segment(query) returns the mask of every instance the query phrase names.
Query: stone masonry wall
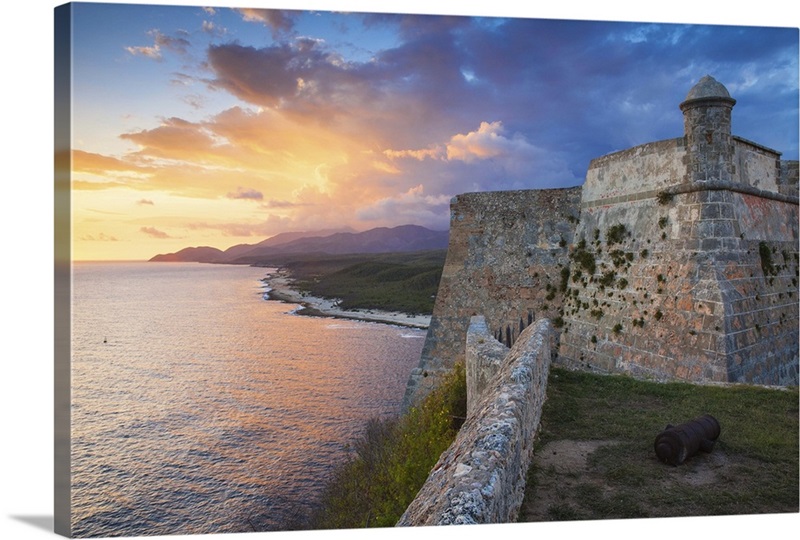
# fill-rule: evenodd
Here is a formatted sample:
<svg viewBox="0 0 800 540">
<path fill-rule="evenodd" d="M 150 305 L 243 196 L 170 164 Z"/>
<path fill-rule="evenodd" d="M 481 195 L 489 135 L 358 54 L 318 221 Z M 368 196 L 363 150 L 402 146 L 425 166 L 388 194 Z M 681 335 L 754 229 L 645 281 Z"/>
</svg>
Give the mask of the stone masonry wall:
<svg viewBox="0 0 800 540">
<path fill-rule="evenodd" d="M 781 176 L 778 188 L 780 194 L 797 198 L 799 194 L 800 180 L 800 173 L 798 161 L 788 161 L 782 160 L 780 164 Z"/>
<path fill-rule="evenodd" d="M 581 216 L 571 253 L 570 280 L 564 303 L 564 326 L 558 362 L 572 367 L 601 371 L 618 371 L 659 379 L 734 381 L 770 384 L 798 384 L 798 361 L 798 204 L 788 191 L 779 192 L 777 185 L 792 185 L 781 173 L 793 169 L 777 160 L 777 153 L 736 139 L 740 167 L 734 169 L 736 182 L 690 182 L 691 176 L 676 165 L 670 152 L 661 152 L 658 159 L 631 151 L 615 154 L 593 161 L 588 174 Z M 634 192 L 634 186 L 652 187 L 653 176 L 661 178 L 663 189 Z M 624 197 L 614 195 L 623 179 L 630 188 Z M 639 183 L 637 175 L 646 173 L 652 177 Z M 650 145 L 672 147 L 672 140 Z"/>
<path fill-rule="evenodd" d="M 582 191 L 583 207 L 594 207 L 657 197 L 658 193 L 669 187 L 682 182 L 686 172 L 685 160 L 686 152 L 684 137 L 680 137 L 641 145 L 592 160 L 589 166 Z"/>
<path fill-rule="evenodd" d="M 772 150 L 742 138 L 734 137 L 734 163 L 736 164 L 733 182 L 772 192 L 779 192 L 779 184 L 781 180 L 780 155 Z"/>
<path fill-rule="evenodd" d="M 469 414 L 454 442 L 441 456 L 419 493 L 398 522 L 398 526 L 492 523 L 515 522 L 524 496 L 526 477 L 533 455 L 533 446 L 545 397 L 551 356 L 550 345 L 552 327 L 548 319 L 541 319 L 524 330 L 473 408 L 475 414 Z M 477 333 L 468 343 L 478 345 L 493 339 L 484 323 L 470 327 Z"/>
<path fill-rule="evenodd" d="M 451 202 L 451 218 L 449 248 L 426 340 L 419 365 L 411 374 L 404 401 L 405 408 L 428 393 L 439 379 L 439 375 L 464 359 L 465 338 L 471 316 L 479 314 L 486 316 L 486 323 L 492 334 L 508 345 L 512 344 L 524 328 L 539 317 L 557 318 L 560 314 L 562 273 L 569 262 L 567 246 L 572 243 L 574 228 L 579 216 L 580 188 L 473 193 L 456 196 Z"/>
</svg>

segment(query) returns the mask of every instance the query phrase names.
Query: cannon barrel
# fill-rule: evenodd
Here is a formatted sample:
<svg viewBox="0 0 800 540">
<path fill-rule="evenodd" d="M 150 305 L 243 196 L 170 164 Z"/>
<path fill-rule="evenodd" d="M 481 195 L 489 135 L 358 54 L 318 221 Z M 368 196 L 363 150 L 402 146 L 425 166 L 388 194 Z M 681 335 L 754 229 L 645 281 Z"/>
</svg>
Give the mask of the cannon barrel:
<svg viewBox="0 0 800 540">
<path fill-rule="evenodd" d="M 695 454 L 700 450 L 711 453 L 714 444 L 720 433 L 720 424 L 713 416 L 706 414 L 693 420 L 677 426 L 667 425 L 666 429 L 656 436 L 654 445 L 655 451 L 660 461 L 675 466 L 683 463 L 685 459 Z"/>
</svg>

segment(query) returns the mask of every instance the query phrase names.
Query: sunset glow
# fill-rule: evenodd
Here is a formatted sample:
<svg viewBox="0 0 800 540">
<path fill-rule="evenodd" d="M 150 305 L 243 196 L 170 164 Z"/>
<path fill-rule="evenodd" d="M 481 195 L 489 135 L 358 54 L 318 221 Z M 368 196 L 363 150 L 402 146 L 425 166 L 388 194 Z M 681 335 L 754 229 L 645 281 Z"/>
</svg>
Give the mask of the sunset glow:
<svg viewBox="0 0 800 540">
<path fill-rule="evenodd" d="M 590 159 L 637 144 L 681 135 L 683 121 L 677 106 L 700 76 L 711 74 L 738 100 L 733 133 L 782 151 L 784 160 L 798 158 L 798 29 L 495 18 L 450 17 L 171 6 L 78 3 L 73 10 L 72 213 L 73 259 L 78 260 L 145 259 L 185 247 L 206 245 L 223 249 L 239 243 L 254 243 L 281 232 L 349 227 L 358 230 L 411 223 L 442 230 L 448 227 L 450 197 L 467 191 L 564 187 L 581 184 Z"/>
</svg>

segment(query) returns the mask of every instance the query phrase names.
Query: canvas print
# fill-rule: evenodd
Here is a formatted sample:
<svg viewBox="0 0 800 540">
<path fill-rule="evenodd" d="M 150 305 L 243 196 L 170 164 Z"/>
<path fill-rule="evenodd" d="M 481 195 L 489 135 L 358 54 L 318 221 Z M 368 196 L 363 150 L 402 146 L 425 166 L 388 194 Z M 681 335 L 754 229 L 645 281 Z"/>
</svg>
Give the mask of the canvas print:
<svg viewBox="0 0 800 540">
<path fill-rule="evenodd" d="M 57 533 L 75 538 L 785 513 L 798 513 L 798 28 L 296 10 L 267 6 L 218 7 L 76 2 L 55 8 L 56 132 L 56 387 L 55 524 Z"/>
</svg>

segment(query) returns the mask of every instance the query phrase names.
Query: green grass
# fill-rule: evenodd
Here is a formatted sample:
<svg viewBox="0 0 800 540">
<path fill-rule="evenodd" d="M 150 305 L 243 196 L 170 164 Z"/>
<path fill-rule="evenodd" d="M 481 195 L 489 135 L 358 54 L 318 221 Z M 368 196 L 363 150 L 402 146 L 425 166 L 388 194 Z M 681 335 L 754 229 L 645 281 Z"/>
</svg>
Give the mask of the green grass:
<svg viewBox="0 0 800 540">
<path fill-rule="evenodd" d="M 312 295 L 340 299 L 340 306 L 345 309 L 374 309 L 403 312 L 413 314 L 431 314 L 443 268 L 446 250 L 388 254 L 335 256 L 317 256 L 288 261 L 283 265 L 290 270 L 298 288 Z"/>
<path fill-rule="evenodd" d="M 530 472 L 523 521 L 546 510 L 549 519 L 598 519 L 798 512 L 798 389 L 776 390 L 747 386 L 722 387 L 672 383 L 663 384 L 639 381 L 623 376 L 603 376 L 554 368 L 551 372 L 536 451 L 540 453 L 547 443 L 558 441 L 613 441 L 590 454 L 586 468 L 572 476 L 537 466 L 536 458 Z M 698 454 L 677 467 L 666 466 L 656 459 L 653 446 L 656 435 L 668 425 L 686 422 L 705 413 L 713 415 L 721 424 L 721 434 L 711 454 Z M 545 495 L 544 485 L 548 491 L 549 508 L 536 508 L 537 500 Z M 563 489 L 551 487 L 561 484 Z"/>
<path fill-rule="evenodd" d="M 362 438 L 354 445 L 351 459 L 335 470 L 323 493 L 320 510 L 312 518 L 312 529 L 331 529 L 394 526 L 419 491 L 442 452 L 452 443 L 466 413 L 466 380 L 463 365 L 457 365 L 420 405 L 398 419 L 370 421 Z"/>
</svg>

